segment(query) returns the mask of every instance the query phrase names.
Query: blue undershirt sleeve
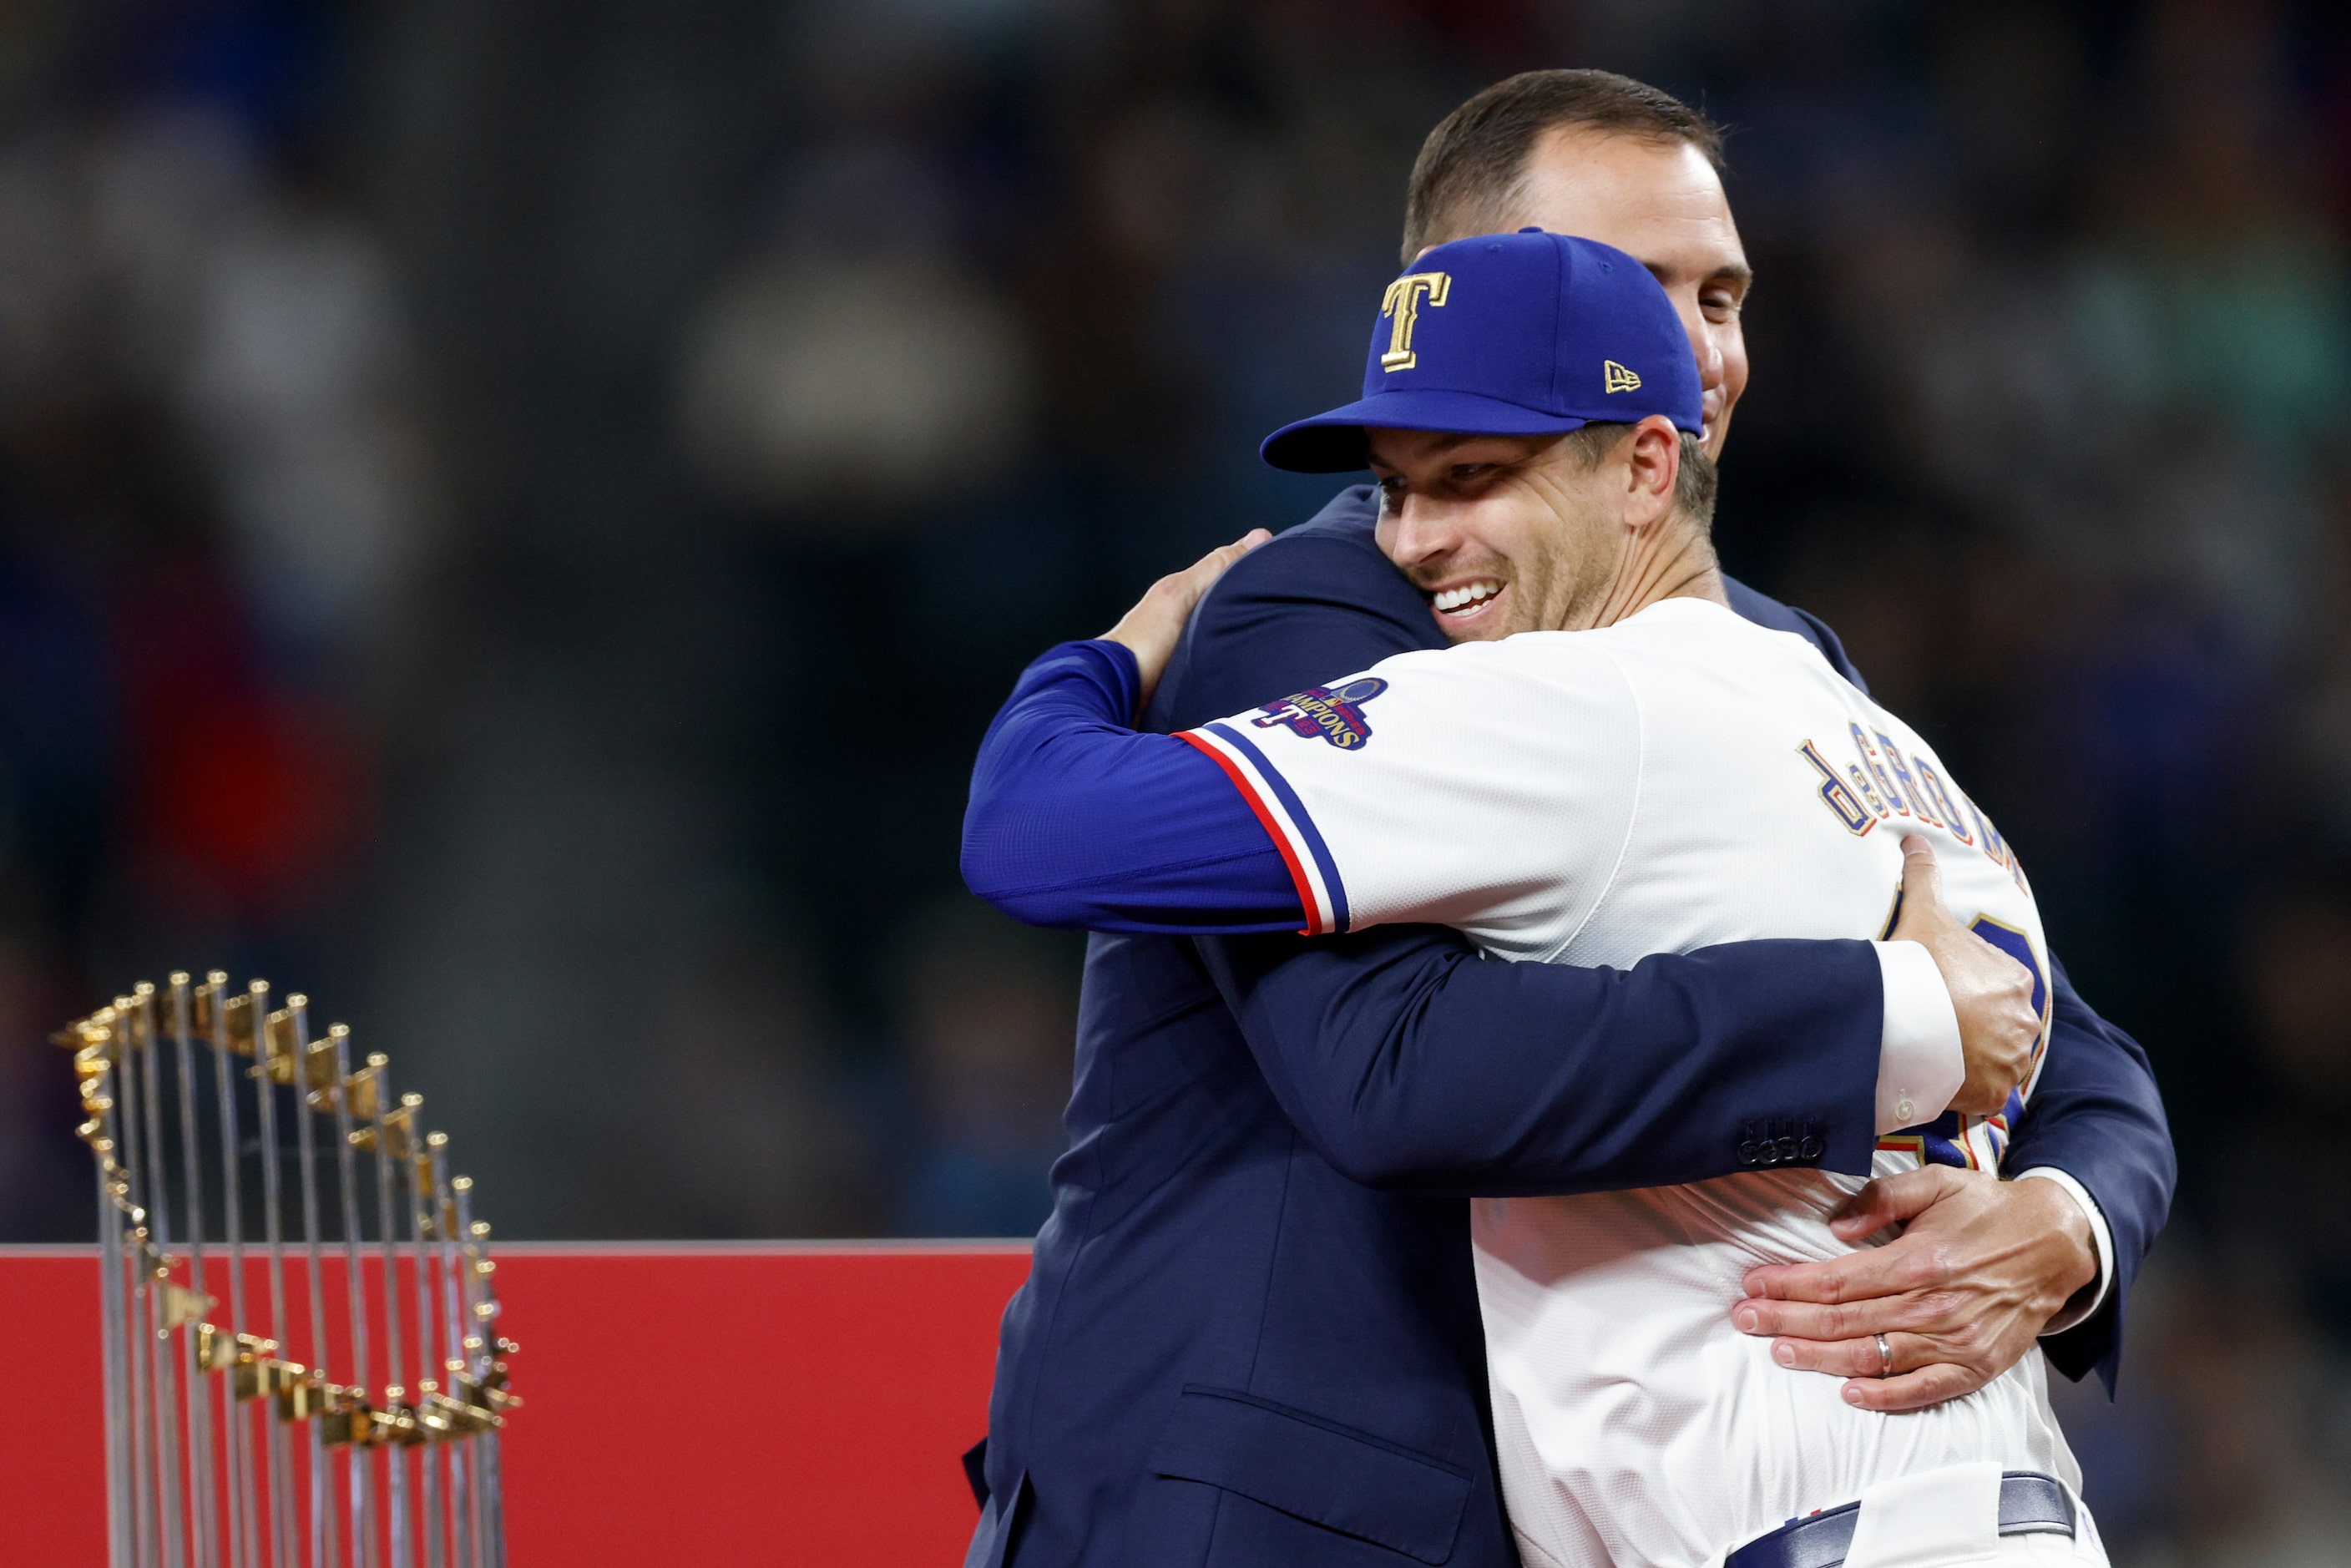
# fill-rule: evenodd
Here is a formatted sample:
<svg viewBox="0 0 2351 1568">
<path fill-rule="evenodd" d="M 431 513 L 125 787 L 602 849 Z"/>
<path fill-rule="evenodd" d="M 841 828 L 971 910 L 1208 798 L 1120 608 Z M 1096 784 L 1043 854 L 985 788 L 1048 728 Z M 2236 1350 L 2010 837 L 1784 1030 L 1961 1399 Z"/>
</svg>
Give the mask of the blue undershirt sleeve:
<svg viewBox="0 0 2351 1568">
<path fill-rule="evenodd" d="M 1037 925 L 1130 933 L 1297 932 L 1304 922 L 1295 882 L 1265 827 L 1215 761 L 1172 736 L 1136 733 L 1130 727 L 1140 684 L 1132 653 L 1119 643 L 1093 641 L 1061 644 L 1029 665 L 982 740 L 964 824 L 961 867 L 973 893 L 1014 918 Z"/>
</svg>

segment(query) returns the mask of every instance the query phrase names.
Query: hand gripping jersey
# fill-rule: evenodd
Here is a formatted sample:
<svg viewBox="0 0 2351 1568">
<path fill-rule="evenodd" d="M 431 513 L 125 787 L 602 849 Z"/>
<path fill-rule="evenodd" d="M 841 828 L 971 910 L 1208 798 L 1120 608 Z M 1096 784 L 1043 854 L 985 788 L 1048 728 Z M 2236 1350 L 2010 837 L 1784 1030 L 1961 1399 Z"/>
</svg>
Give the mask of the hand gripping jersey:
<svg viewBox="0 0 2351 1568">
<path fill-rule="evenodd" d="M 1317 930 L 1421 920 L 1456 925 L 1500 958 L 1614 967 L 1745 937 L 1883 937 L 1895 919 L 1907 831 L 1934 843 L 1950 909 L 2033 971 L 2047 1040 L 2046 945 L 2017 858 L 1918 736 L 1835 674 L 1810 644 L 1698 599 L 1671 599 L 1599 632 L 1536 633 L 1391 658 L 1361 675 L 1185 734 L 1222 765 L 1275 836 Z M 1844 1254 L 1826 1219 L 1861 1181 L 1798 1166 L 1819 1152 L 1799 1124 L 1754 1128 L 1755 1171 L 1685 1186 L 1478 1202 L 1473 1227 L 1506 1500 L 1530 1563 L 1698 1568 L 1793 1517 L 1853 1500 L 1874 1482 L 1981 1459 L 2079 1479 L 2050 1409 L 2039 1350 L 1979 1393 L 1923 1412 L 1881 1416 L 1844 1404 L 1837 1377 L 1783 1370 L 1729 1320 L 1749 1267 Z M 1879 1175 L 1933 1162 L 1996 1169 L 2022 1095 L 1999 1117 L 1966 1118 L 1921 1106 L 1918 1125 L 1880 1142 Z"/>
</svg>

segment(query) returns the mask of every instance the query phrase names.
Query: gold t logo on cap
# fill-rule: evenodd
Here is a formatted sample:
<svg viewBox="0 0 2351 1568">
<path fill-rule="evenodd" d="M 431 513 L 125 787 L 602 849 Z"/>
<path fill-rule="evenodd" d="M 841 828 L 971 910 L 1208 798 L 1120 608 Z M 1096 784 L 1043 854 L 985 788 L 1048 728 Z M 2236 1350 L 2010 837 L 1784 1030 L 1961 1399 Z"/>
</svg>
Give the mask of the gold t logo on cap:
<svg viewBox="0 0 2351 1568">
<path fill-rule="evenodd" d="M 1389 372 L 1416 367 L 1417 358 L 1412 348 L 1412 338 L 1421 298 L 1426 298 L 1430 308 L 1443 308 L 1449 291 L 1449 275 L 1440 272 L 1409 274 L 1397 278 L 1389 285 L 1383 298 L 1382 315 L 1392 319 L 1390 348 L 1380 357 L 1383 370 Z"/>
<path fill-rule="evenodd" d="M 1638 375 L 1628 368 L 1614 361 L 1604 361 L 1604 393 L 1608 394 L 1636 390 L 1643 384 Z"/>
</svg>

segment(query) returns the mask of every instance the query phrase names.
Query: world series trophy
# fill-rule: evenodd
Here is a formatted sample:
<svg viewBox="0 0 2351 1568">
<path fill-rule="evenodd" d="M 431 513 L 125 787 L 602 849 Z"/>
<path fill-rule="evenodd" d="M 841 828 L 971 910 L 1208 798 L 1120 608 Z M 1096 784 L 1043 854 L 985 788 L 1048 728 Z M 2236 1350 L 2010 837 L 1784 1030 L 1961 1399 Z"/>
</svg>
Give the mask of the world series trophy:
<svg viewBox="0 0 2351 1568">
<path fill-rule="evenodd" d="M 78 1132 L 96 1158 L 110 1568 L 503 1568 L 504 1555 L 498 1435 L 517 1399 L 507 1388 L 511 1342 L 499 1336 L 487 1224 L 473 1218 L 470 1178 L 451 1174 L 446 1134 L 423 1132 L 421 1095 L 392 1096 L 387 1057 L 371 1053 L 355 1068 L 349 1029 L 338 1023 L 313 1038 L 305 997 L 287 993 L 274 1010 L 266 981 L 234 989 L 217 970 L 198 985 L 176 972 L 163 992 L 146 983 L 52 1038 L 72 1051 L 85 1119 Z"/>
</svg>

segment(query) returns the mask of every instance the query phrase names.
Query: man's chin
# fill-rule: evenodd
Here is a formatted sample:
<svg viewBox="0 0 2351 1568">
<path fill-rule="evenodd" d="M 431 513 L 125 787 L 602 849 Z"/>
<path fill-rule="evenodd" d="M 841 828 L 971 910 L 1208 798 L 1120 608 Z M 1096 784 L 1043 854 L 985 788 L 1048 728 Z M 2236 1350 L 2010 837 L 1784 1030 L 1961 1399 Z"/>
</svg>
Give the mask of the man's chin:
<svg viewBox="0 0 2351 1568">
<path fill-rule="evenodd" d="M 1703 423 L 1701 434 L 1702 447 L 1710 460 L 1719 464 L 1723 448 L 1726 444 L 1730 411 L 1726 411 Z"/>
</svg>

